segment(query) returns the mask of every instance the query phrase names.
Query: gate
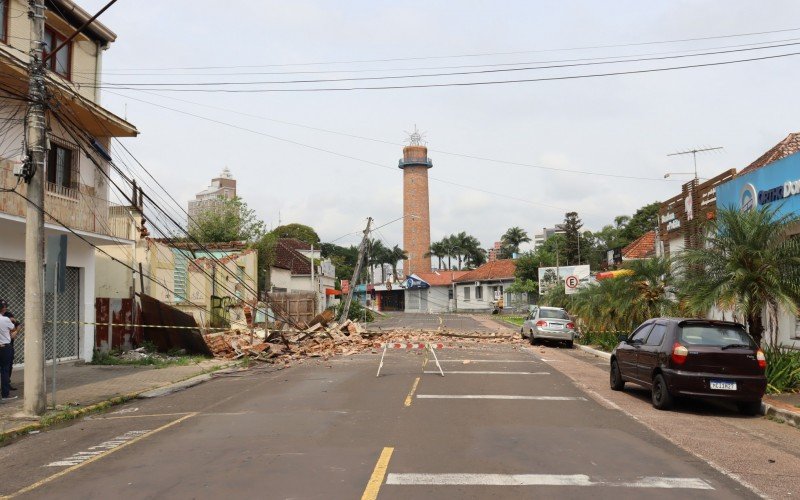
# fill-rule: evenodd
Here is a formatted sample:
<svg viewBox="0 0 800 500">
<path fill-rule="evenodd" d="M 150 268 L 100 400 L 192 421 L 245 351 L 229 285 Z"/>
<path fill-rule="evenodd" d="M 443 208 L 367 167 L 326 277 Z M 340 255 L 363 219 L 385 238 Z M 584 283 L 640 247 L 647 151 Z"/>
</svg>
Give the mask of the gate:
<svg viewBox="0 0 800 500">
<path fill-rule="evenodd" d="M 79 323 L 80 295 L 79 268 L 68 267 L 66 271 L 65 292 L 59 295 L 58 314 L 58 337 L 56 341 L 57 355 L 59 359 L 78 357 L 80 327 Z M 0 297 L 4 298 L 9 304 L 9 311 L 13 312 L 17 320 L 24 322 L 24 280 L 25 264 L 21 262 L 4 261 L 0 259 Z M 44 334 L 46 359 L 52 359 L 52 334 L 53 306 L 52 293 L 45 293 L 45 323 Z M 24 341 L 25 331 L 24 327 L 15 340 L 15 364 L 24 362 Z"/>
</svg>

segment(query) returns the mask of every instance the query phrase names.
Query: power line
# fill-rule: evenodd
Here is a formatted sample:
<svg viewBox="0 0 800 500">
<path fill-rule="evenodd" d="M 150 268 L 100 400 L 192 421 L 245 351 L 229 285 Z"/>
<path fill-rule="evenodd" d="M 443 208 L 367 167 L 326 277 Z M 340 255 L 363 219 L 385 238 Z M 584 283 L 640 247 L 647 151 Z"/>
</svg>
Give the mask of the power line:
<svg viewBox="0 0 800 500">
<path fill-rule="evenodd" d="M 290 88 L 274 89 L 212 89 L 180 88 L 147 88 L 143 90 L 158 90 L 164 92 L 226 93 L 280 93 L 313 92 L 345 92 L 361 90 L 391 90 L 454 87 L 480 86 L 570 80 L 653 73 L 727 65 L 775 59 L 799 55 L 800 51 L 781 54 L 733 60 L 656 68 L 587 74 L 505 80 L 461 82 L 419 84 L 403 85 L 335 87 Z M 100 85 L 99 88 L 110 88 L 118 90 L 133 90 L 133 87 L 123 86 L 113 86 L 109 87 Z"/>
<path fill-rule="evenodd" d="M 744 52 L 756 50 L 763 50 L 800 45 L 800 41 L 773 45 L 716 51 L 693 54 L 684 54 L 664 56 L 635 58 L 631 59 L 582 62 L 539 66 L 528 66 L 508 68 L 500 68 L 452 72 L 360 77 L 289 80 L 255 81 L 235 82 L 228 81 L 220 82 L 153 82 L 133 83 L 107 82 L 101 85 L 102 88 L 150 86 L 179 87 L 195 86 L 200 87 L 218 86 L 271 85 L 296 84 L 388 80 L 416 78 L 434 78 L 450 76 L 461 76 L 552 69 L 627 63 L 656 61 Z"/>
<path fill-rule="evenodd" d="M 280 67 L 367 63 L 443 59 L 484 57 L 491 56 L 554 52 L 603 49 L 667 44 L 733 38 L 800 31 L 800 28 L 786 28 L 784 29 L 742 33 L 706 36 L 676 39 L 635 42 L 612 44 L 601 44 L 581 46 L 497 52 L 470 53 L 451 55 L 440 55 L 405 57 L 380 58 L 355 60 L 307 62 L 295 63 L 282 63 L 255 65 L 200 66 L 174 67 L 160 67 L 128 68 L 132 70 L 150 70 L 154 71 L 165 70 L 225 69 L 246 68 Z M 118 68 L 117 72 L 126 68 Z"/>
</svg>

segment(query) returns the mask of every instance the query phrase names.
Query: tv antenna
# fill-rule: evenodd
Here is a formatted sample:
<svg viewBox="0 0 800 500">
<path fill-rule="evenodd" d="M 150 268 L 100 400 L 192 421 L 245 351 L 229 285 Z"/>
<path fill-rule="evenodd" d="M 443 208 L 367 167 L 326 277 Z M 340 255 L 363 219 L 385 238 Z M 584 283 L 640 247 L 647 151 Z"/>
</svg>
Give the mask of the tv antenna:
<svg viewBox="0 0 800 500">
<path fill-rule="evenodd" d="M 689 154 L 693 155 L 694 170 L 693 174 L 695 181 L 699 179 L 698 175 L 696 157 L 697 153 L 701 152 L 705 152 L 724 149 L 721 147 L 708 147 L 710 148 L 705 148 L 693 149 L 669 154 L 666 156 L 676 156 Z M 663 178 L 667 178 L 673 175 L 690 175 L 693 173 L 682 172 L 675 172 L 671 173 L 666 173 Z"/>
</svg>

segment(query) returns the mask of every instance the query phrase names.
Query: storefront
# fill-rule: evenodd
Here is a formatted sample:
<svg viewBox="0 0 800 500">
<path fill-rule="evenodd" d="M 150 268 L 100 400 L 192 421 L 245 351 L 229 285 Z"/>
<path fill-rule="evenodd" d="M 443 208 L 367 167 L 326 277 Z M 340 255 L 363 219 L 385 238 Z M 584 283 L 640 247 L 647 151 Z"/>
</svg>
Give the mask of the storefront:
<svg viewBox="0 0 800 500">
<path fill-rule="evenodd" d="M 791 214 L 800 216 L 800 151 L 781 159 L 744 173 L 717 187 L 717 199 L 716 203 L 718 208 L 734 208 L 740 210 L 747 210 L 765 206 L 775 209 L 778 216 Z M 781 309 L 777 321 L 779 340 L 782 344 L 788 347 L 800 348 L 800 319 Z M 789 230 L 788 235 L 800 237 L 800 224 Z M 765 324 L 769 324 L 770 318 L 766 318 Z"/>
</svg>

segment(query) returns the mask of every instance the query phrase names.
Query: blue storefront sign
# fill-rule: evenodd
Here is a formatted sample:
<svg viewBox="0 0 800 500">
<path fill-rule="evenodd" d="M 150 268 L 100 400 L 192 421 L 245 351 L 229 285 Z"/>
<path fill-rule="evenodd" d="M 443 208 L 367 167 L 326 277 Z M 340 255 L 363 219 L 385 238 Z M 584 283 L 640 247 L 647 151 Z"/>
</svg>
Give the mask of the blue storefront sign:
<svg viewBox="0 0 800 500">
<path fill-rule="evenodd" d="M 778 216 L 790 214 L 800 214 L 800 153 L 796 153 L 745 175 L 738 176 L 716 188 L 716 204 L 718 208 L 734 208 L 740 210 L 749 210 L 757 207 L 768 206 L 776 210 Z"/>
</svg>

